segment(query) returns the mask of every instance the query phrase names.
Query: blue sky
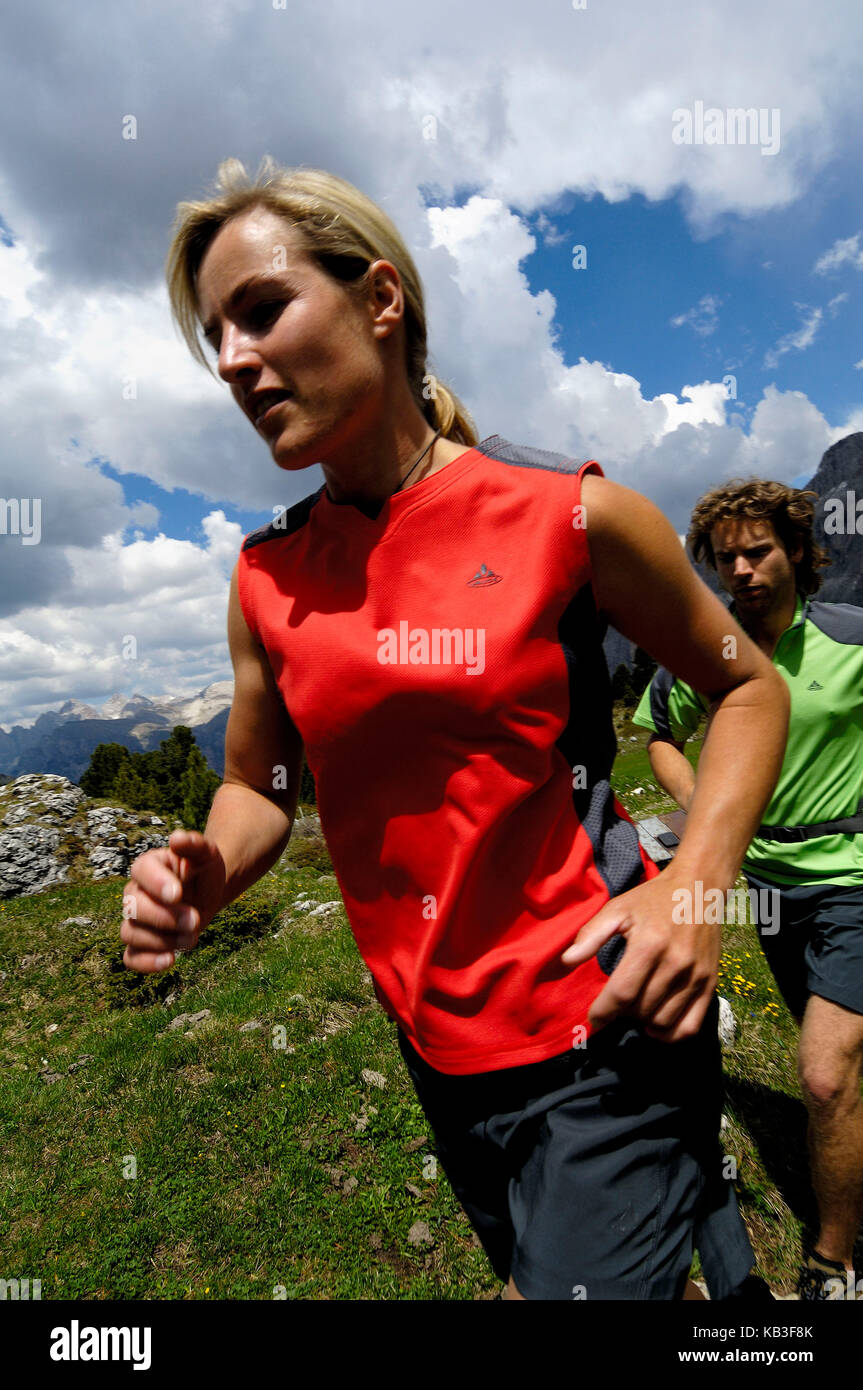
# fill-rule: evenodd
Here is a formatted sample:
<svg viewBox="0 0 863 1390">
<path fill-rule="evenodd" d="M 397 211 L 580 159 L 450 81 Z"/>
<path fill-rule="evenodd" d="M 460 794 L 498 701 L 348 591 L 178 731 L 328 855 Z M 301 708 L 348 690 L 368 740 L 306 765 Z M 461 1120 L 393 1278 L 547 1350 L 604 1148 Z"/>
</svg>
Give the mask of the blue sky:
<svg viewBox="0 0 863 1390">
<path fill-rule="evenodd" d="M 280 12 L 251 0 L 154 0 L 107 12 L 87 1 L 61 12 L 43 0 L 10 17 L 0 71 L 0 375 L 4 381 L 2 467 L 4 497 L 42 499 L 40 544 L 0 536 L 0 726 L 24 723 L 72 698 L 100 706 L 112 694 L 185 695 L 231 675 L 225 635 L 227 584 L 244 534 L 319 485 L 320 471 L 283 475 L 226 391 L 193 363 L 170 321 L 162 269 L 177 201 L 203 195 L 229 153 L 254 170 L 261 156 L 333 170 L 385 207 L 412 249 L 426 289 L 432 371 L 457 389 L 481 432 L 600 461 L 608 475 L 648 494 L 682 532 L 696 496 L 723 477 L 757 472 L 798 484 L 810 479 L 825 448 L 863 425 L 863 180 L 861 166 L 863 11 L 856 0 L 727 0 L 700 4 L 697 24 L 683 24 L 672 0 L 574 8 L 557 0 L 526 7 L 513 0 L 425 5 L 298 0 Z M 674 112 L 697 104 L 780 113 L 779 148 L 772 156 L 749 144 L 675 144 Z M 123 139 L 122 121 L 134 113 L 137 138 Z M 575 245 L 587 250 L 586 268 L 572 267 Z M 128 635 L 136 637 L 134 660 L 121 655 Z M 736 399 L 721 384 L 735 375 Z"/>
<path fill-rule="evenodd" d="M 860 185 L 827 202 L 832 176 L 829 172 L 813 189 L 807 216 L 766 215 L 751 223 L 729 215 L 710 235 L 694 236 L 677 195 L 652 203 L 638 193 L 616 204 L 599 197 L 564 196 L 557 205 L 536 210 L 525 220 L 538 245 L 521 263 L 532 294 L 550 290 L 556 301 L 555 325 L 565 360 L 596 359 L 637 379 L 646 398 L 669 390 L 669 383 L 716 381 L 733 374 L 736 398 L 727 410 L 749 424 L 766 385 L 805 393 L 827 419 L 842 419 L 860 408 L 863 392 L 861 309 L 863 277 L 848 259 L 827 272 L 814 269 L 826 250 L 863 226 L 863 196 Z M 200 499 L 181 487 L 169 495 L 141 475 L 119 476 L 129 504 L 144 499 L 169 512 L 174 535 L 199 536 Z M 226 506 L 227 514 L 247 531 L 268 520 L 271 513 Z M 814 456 L 803 470 L 783 480 L 799 486 L 810 480 L 818 461 Z M 473 191 L 460 190 L 446 205 L 463 206 Z M 425 193 L 430 206 L 443 204 Z"/>
</svg>

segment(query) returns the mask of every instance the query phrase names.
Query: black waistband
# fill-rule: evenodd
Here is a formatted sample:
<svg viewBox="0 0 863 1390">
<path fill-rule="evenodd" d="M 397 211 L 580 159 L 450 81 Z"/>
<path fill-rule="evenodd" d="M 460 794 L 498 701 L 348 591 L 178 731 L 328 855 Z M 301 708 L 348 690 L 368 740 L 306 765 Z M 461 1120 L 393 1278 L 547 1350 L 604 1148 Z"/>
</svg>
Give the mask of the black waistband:
<svg viewBox="0 0 863 1390">
<path fill-rule="evenodd" d="M 833 834 L 856 834 L 863 833 L 863 797 L 861 797 L 855 814 L 851 816 L 809 825 L 793 826 L 780 826 L 760 825 L 756 833 L 759 838 L 785 843 L 794 843 Z"/>
</svg>

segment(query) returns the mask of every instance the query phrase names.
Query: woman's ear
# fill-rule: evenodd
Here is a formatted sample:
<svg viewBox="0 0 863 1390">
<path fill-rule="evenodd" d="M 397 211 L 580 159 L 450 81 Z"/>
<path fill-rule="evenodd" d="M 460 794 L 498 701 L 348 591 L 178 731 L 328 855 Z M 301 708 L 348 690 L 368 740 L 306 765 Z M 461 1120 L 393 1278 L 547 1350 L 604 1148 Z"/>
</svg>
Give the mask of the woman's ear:
<svg viewBox="0 0 863 1390">
<path fill-rule="evenodd" d="M 376 337 L 388 337 L 403 319 L 404 313 L 404 298 L 400 278 L 396 269 L 389 261 L 377 260 L 369 268 L 369 299 L 373 330 Z"/>
</svg>

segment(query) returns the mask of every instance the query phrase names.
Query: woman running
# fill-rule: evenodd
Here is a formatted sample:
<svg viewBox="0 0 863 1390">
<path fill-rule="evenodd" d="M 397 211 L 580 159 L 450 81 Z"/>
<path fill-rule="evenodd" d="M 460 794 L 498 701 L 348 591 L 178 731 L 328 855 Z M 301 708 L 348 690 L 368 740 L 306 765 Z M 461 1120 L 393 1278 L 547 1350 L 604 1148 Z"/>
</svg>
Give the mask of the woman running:
<svg viewBox="0 0 863 1390">
<path fill-rule="evenodd" d="M 296 809 L 303 750 L 316 781 L 320 817 L 352 929 L 430 1124 L 443 1167 L 511 1299 L 683 1298 L 694 1245 L 710 1243 L 720 1299 L 743 1282 L 754 1259 L 718 1149 L 721 1074 L 714 991 L 722 928 L 671 915 L 686 894 L 731 887 L 781 768 L 789 708 L 784 681 L 694 573 L 671 526 L 649 500 L 605 478 L 599 465 L 477 434 L 459 400 L 428 372 L 424 296 L 414 261 L 387 215 L 352 185 L 324 171 L 280 168 L 267 158 L 253 181 L 235 159 L 223 162 L 214 198 L 179 204 L 167 269 L 172 309 L 193 355 L 206 364 L 203 335 L 234 398 L 283 471 L 321 464 L 325 485 L 244 539 L 231 582 L 228 630 L 236 687 L 226 733 L 225 771 L 204 832 L 180 831 L 133 863 L 122 935 L 126 967 L 147 973 L 168 968 L 218 912 L 267 871 L 286 849 Z M 672 865 L 660 876 L 608 784 L 616 749 L 603 635 L 608 622 L 715 703 L 685 835 Z"/>
</svg>

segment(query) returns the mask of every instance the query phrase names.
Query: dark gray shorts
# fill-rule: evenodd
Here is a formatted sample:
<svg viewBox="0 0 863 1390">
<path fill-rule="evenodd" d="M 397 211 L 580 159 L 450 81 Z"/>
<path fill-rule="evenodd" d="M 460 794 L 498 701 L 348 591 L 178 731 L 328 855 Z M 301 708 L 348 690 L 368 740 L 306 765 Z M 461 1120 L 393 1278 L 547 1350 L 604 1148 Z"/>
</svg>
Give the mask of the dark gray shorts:
<svg viewBox="0 0 863 1390">
<path fill-rule="evenodd" d="M 779 890 L 778 905 L 778 931 L 758 931 L 759 941 L 777 984 L 791 1012 L 798 1018 L 802 1017 L 809 995 L 814 994 L 863 1015 L 863 887 L 824 884 L 789 886 L 772 883 L 745 870 L 745 876 L 751 889 Z"/>
<path fill-rule="evenodd" d="M 601 1030 L 583 1046 L 538 1063 L 465 1076 L 442 1074 L 423 1061 L 399 1029 L 399 1046 L 435 1138 L 439 1161 L 501 1280 L 512 1278 L 526 1299 L 583 1299 L 672 1300 L 681 1298 L 695 1246 L 699 1247 L 712 1298 L 723 1298 L 745 1278 L 755 1261 L 730 1181 L 725 1177 L 718 1137 L 721 1113 L 721 1064 L 717 1031 L 718 1002 L 715 995 L 698 1037 L 669 1045 L 650 1038 L 625 1020 Z"/>
</svg>

